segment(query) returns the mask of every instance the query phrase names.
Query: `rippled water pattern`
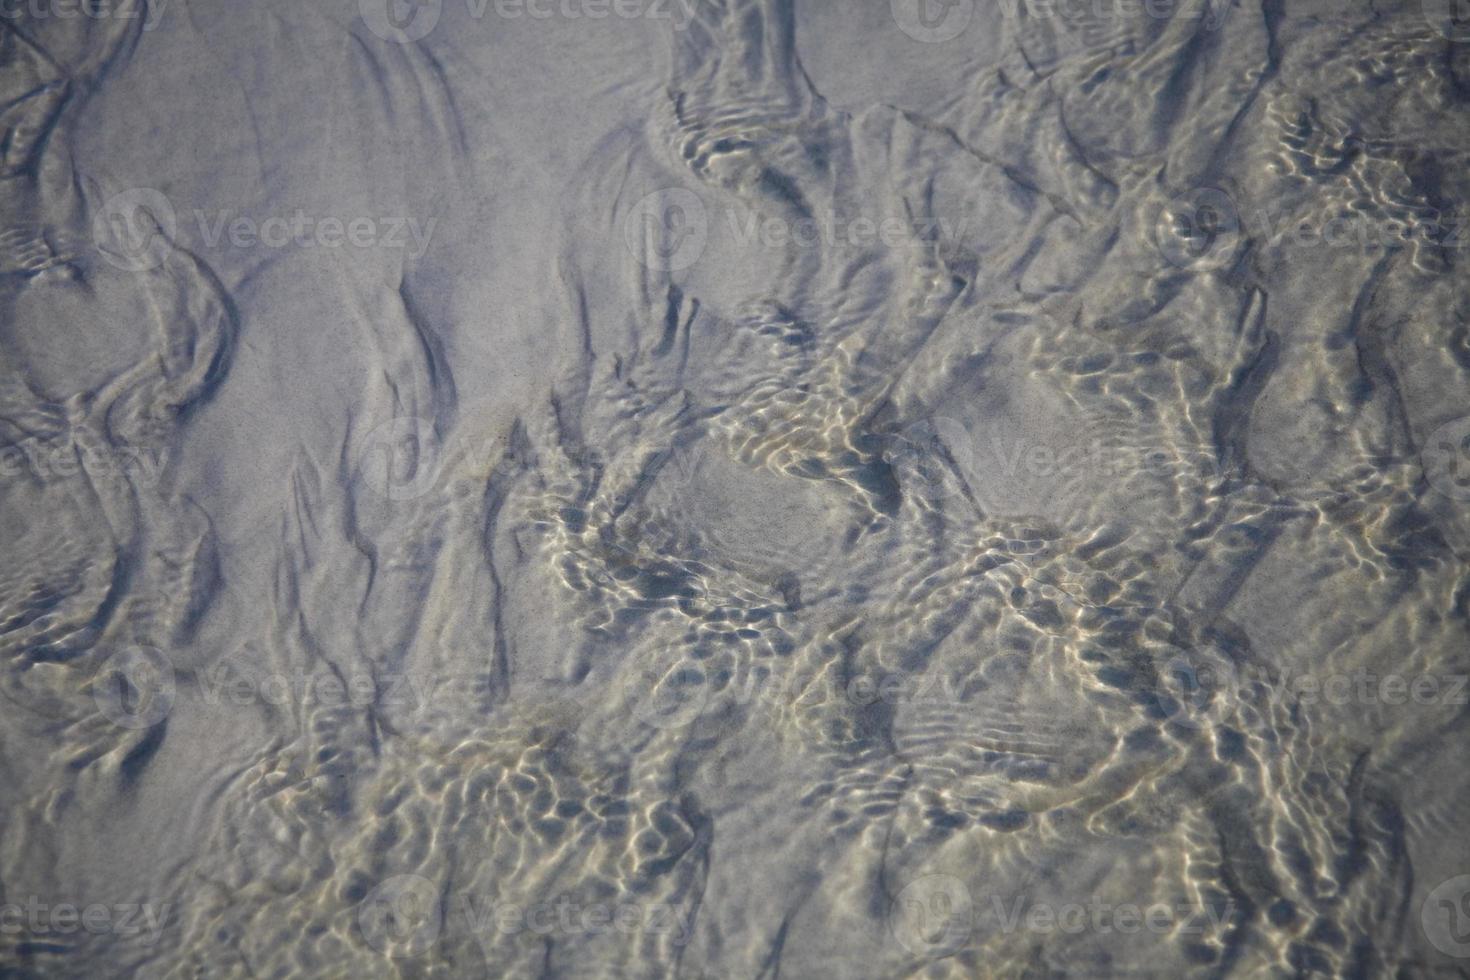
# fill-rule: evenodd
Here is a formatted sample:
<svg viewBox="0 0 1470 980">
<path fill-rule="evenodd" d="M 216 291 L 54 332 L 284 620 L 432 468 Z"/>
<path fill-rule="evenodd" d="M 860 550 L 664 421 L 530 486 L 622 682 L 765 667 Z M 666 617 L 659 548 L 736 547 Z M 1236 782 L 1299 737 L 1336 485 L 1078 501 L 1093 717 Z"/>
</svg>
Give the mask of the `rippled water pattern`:
<svg viewBox="0 0 1470 980">
<path fill-rule="evenodd" d="M 1470 373 L 1470 10 L 1452 0 L 852 0 L 171 0 L 24 0 L 0 10 L 0 694 L 0 977 L 1088 978 L 1092 977 L 1469 977 Z"/>
</svg>

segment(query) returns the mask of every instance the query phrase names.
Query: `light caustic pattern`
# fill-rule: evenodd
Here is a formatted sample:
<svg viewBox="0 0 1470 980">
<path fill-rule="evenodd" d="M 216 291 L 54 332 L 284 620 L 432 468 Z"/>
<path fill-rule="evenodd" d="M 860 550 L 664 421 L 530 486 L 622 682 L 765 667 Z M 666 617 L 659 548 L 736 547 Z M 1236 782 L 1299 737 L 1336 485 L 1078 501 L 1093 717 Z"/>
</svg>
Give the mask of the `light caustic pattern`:
<svg viewBox="0 0 1470 980">
<path fill-rule="evenodd" d="M 8 796 L 3 895 L 42 890 L 67 842 L 192 753 L 204 782 L 172 785 L 186 828 L 165 863 L 111 872 L 113 889 L 172 910 L 160 936 L 0 933 L 0 962 L 37 975 L 725 977 L 1417 975 L 1462 961 L 1467 867 L 1450 866 L 1464 827 L 1464 701 L 1446 694 L 1469 669 L 1470 389 L 1464 254 L 1414 223 L 1447 227 L 1469 194 L 1464 45 L 1416 6 L 1392 15 L 1263 0 L 1170 17 L 1106 4 L 1107 24 L 964 2 L 919 15 L 897 0 L 867 25 L 945 64 L 947 96 L 904 105 L 833 97 L 816 12 L 776 0 L 709 0 L 611 30 L 663 30 L 664 63 L 627 66 L 628 118 L 611 119 L 537 219 L 554 224 L 539 304 L 550 331 L 526 398 L 491 422 L 465 410 L 462 358 L 498 321 L 433 315 L 407 272 L 393 290 L 361 283 L 372 407 L 345 405 L 336 456 L 302 449 L 269 499 L 271 571 L 227 622 L 209 495 L 123 465 L 5 481 L 4 731 L 27 748 Z M 185 247 L 170 198 L 98 185 L 57 156 L 58 137 L 103 66 L 139 60 L 126 24 L 65 24 L 98 35 L 70 62 L 7 34 L 6 73 L 30 94 L 8 147 L 6 307 L 19 317 L 114 290 L 149 342 L 105 375 L 32 384 L 18 368 L 4 380 L 6 446 L 179 450 L 196 408 L 234 381 L 235 306 L 221 278 Z M 350 50 L 390 104 L 415 85 L 455 167 L 489 116 L 466 110 L 484 79 L 461 59 L 478 36 L 447 3 L 407 36 L 365 5 Z M 1312 696 L 1302 677 L 1435 678 L 1435 697 Z M 1345 216 L 1371 231 L 1334 240 L 1278 232 Z M 254 725 L 206 727 L 204 711 L 251 711 Z M 486 179 L 467 161 L 447 195 Z"/>
</svg>

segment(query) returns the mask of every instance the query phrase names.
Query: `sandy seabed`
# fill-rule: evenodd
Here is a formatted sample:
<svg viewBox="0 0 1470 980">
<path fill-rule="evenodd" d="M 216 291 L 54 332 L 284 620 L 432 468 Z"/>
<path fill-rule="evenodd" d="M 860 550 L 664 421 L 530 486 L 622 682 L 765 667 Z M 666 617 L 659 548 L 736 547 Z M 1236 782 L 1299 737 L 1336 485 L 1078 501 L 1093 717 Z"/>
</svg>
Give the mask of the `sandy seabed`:
<svg viewBox="0 0 1470 980">
<path fill-rule="evenodd" d="M 1470 19 L 1449 0 L 11 0 L 0 17 L 0 977 L 1089 978 L 1470 976 L 1470 723 Z"/>
</svg>

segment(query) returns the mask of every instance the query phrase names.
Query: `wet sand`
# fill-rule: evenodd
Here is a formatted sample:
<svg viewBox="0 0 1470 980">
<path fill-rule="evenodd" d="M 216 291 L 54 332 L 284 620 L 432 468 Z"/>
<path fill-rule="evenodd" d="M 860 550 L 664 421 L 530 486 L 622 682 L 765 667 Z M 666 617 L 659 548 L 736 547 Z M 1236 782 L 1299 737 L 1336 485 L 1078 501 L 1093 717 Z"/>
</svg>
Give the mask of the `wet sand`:
<svg viewBox="0 0 1470 980">
<path fill-rule="evenodd" d="M 315 4 L 26 0 L 0 10 L 0 695 L 0 977 L 1450 977 L 1470 972 L 1466 678 L 1470 675 L 1470 232 L 1470 27 L 1442 3 L 656 0 L 327 0 Z"/>
</svg>

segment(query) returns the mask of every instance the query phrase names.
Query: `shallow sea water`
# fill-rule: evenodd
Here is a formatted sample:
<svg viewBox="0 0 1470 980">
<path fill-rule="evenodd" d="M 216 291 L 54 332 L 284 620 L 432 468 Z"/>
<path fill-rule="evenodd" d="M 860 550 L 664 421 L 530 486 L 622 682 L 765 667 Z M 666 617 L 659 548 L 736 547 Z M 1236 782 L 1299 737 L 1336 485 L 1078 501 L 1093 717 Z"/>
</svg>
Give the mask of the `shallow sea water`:
<svg viewBox="0 0 1470 980">
<path fill-rule="evenodd" d="M 23 0 L 0 15 L 0 977 L 728 977 L 1469 977 L 1470 373 L 1470 12 L 1454 2 L 1255 0 L 167 0 Z"/>
</svg>

